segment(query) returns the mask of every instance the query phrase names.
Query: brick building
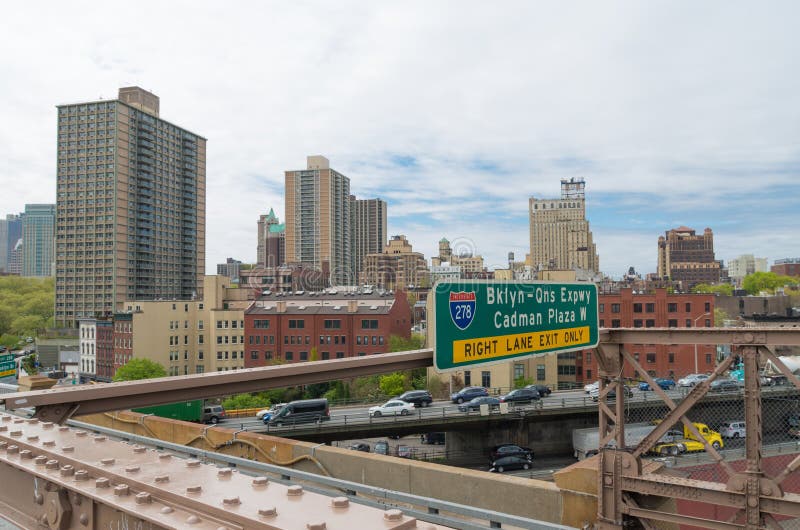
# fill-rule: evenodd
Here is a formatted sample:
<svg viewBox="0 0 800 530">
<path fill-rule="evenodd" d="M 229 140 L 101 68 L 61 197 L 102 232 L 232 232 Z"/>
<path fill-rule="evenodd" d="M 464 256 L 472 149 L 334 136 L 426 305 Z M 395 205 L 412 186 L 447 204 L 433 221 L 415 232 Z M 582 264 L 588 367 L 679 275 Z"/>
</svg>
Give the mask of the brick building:
<svg viewBox="0 0 800 530">
<path fill-rule="evenodd" d="M 796 277 L 800 275 L 800 258 L 785 258 L 776 260 L 770 269 L 770 271 L 779 275 L 792 276 Z"/>
<path fill-rule="evenodd" d="M 297 362 L 341 358 L 385 353 L 389 351 L 389 336 L 394 335 L 409 338 L 412 321 L 411 309 L 404 291 L 381 293 L 344 293 L 331 290 L 327 292 L 274 293 L 260 297 L 245 312 L 245 368 L 258 367 L 280 362 Z"/>
<path fill-rule="evenodd" d="M 116 370 L 131 360 L 133 353 L 133 315 L 130 313 L 115 313 L 113 319 L 113 357 L 106 362 L 98 355 L 97 362 L 97 376 L 112 378 Z"/>
<path fill-rule="evenodd" d="M 110 320 L 96 320 L 96 333 L 95 338 L 96 354 L 95 377 L 99 380 L 109 380 L 113 377 L 114 339 L 114 333 L 113 322 Z"/>
<path fill-rule="evenodd" d="M 621 288 L 618 293 L 599 295 L 599 323 L 601 328 L 674 328 L 713 327 L 715 295 L 703 294 L 669 294 L 666 289 L 657 289 L 653 292 L 635 294 L 631 288 Z M 661 345 L 627 344 L 624 348 L 653 376 L 677 379 L 690 373 L 703 373 L 712 371 L 716 363 L 716 349 L 714 345 L 691 345 Z M 595 353 L 589 350 L 576 354 L 576 374 L 582 374 L 582 381 L 589 382 L 597 380 L 597 365 Z M 634 377 L 634 371 L 626 365 L 624 377 Z"/>
<path fill-rule="evenodd" d="M 702 235 L 697 235 L 694 229 L 684 226 L 668 231 L 658 239 L 658 278 L 668 278 L 674 282 L 679 282 L 682 290 L 686 291 L 695 285 L 702 283 L 713 284 L 720 282 L 721 276 L 721 263 L 715 259 L 713 243 L 713 232 L 710 228 L 706 228 Z"/>
</svg>

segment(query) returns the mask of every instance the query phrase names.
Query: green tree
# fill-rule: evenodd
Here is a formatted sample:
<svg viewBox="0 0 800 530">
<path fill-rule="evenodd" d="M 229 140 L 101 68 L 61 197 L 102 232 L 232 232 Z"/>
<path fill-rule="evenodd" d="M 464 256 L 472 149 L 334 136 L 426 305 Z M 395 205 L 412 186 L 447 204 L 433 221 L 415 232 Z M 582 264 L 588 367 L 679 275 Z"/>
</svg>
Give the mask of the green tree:
<svg viewBox="0 0 800 530">
<path fill-rule="evenodd" d="M 703 294 L 713 294 L 731 296 L 733 293 L 733 285 L 729 284 L 719 284 L 715 285 L 707 284 L 699 284 L 695 286 L 690 290 L 694 293 Z"/>
<path fill-rule="evenodd" d="M 727 312 L 720 308 L 714 308 L 714 327 L 724 327 L 724 321 L 730 318 Z"/>
<path fill-rule="evenodd" d="M 531 378 L 530 378 L 519 377 L 514 380 L 514 388 L 522 388 L 526 386 L 534 383 L 533 379 Z"/>
<path fill-rule="evenodd" d="M 798 278 L 788 276 L 784 276 L 771 272 L 756 272 L 745 277 L 742 283 L 743 288 L 751 295 L 756 295 L 763 291 L 771 293 L 777 288 L 789 285 L 798 285 Z"/>
<path fill-rule="evenodd" d="M 401 394 L 407 389 L 407 378 L 402 372 L 396 372 L 388 375 L 380 376 L 379 382 L 379 386 L 382 393 L 387 396 L 396 396 Z"/>
<path fill-rule="evenodd" d="M 262 393 L 258 394 L 247 394 L 238 394 L 227 398 L 222 401 L 222 406 L 227 410 L 235 410 L 253 408 L 266 408 L 270 406 L 271 402 L 269 398 Z"/>
<path fill-rule="evenodd" d="M 389 351 L 392 352 L 417 350 L 422 348 L 424 343 L 424 336 L 419 334 L 412 334 L 409 339 L 395 335 L 391 335 L 389 338 Z"/>
<path fill-rule="evenodd" d="M 46 319 L 40 315 L 30 314 L 31 315 L 20 316 L 16 318 L 11 322 L 10 329 L 11 333 L 23 336 L 31 336 L 35 335 L 37 330 L 43 328 L 46 322 Z"/>
<path fill-rule="evenodd" d="M 35 375 L 38 373 L 38 369 L 36 366 L 36 362 L 37 358 L 36 354 L 31 354 L 23 358 L 21 362 L 22 367 L 28 375 Z"/>
<path fill-rule="evenodd" d="M 127 363 L 119 368 L 116 372 L 113 378 L 114 382 L 146 379 L 164 377 L 167 375 L 165 368 L 160 364 L 151 360 L 143 358 L 133 358 Z"/>
</svg>

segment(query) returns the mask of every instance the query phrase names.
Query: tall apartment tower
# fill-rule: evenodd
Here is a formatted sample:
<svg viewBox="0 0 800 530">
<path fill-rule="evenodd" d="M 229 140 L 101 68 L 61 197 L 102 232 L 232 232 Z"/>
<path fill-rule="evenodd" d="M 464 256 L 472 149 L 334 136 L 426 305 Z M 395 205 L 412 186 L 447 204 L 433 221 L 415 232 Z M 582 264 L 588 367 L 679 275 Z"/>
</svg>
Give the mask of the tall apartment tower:
<svg viewBox="0 0 800 530">
<path fill-rule="evenodd" d="M 23 238 L 22 275 L 33 277 L 49 277 L 53 275 L 54 255 L 54 242 L 55 204 L 26 204 L 23 219 Z"/>
<path fill-rule="evenodd" d="M 202 283 L 205 270 L 205 219 L 206 139 L 159 118 L 159 97 L 138 87 L 120 88 L 118 99 L 58 106 L 58 139 L 56 237 L 56 296 L 55 319 L 58 326 L 75 327 L 77 319 L 108 316 L 121 309 L 125 300 L 187 299 L 202 296 Z"/>
<path fill-rule="evenodd" d="M 5 219 L 0 219 L 0 272 L 10 272 L 9 267 L 11 254 L 17 243 L 22 237 L 22 216 L 15 214 L 8 214 Z"/>
<path fill-rule="evenodd" d="M 354 196 L 350 196 L 351 204 L 351 251 L 353 278 L 358 279 L 364 267 L 364 258 L 369 254 L 377 254 L 382 252 L 387 243 L 387 203 L 380 199 L 358 199 Z"/>
<path fill-rule="evenodd" d="M 561 199 L 537 199 L 533 197 L 529 198 L 531 265 L 539 270 L 551 269 L 560 270 L 581 269 L 599 273 L 599 260 L 585 211 L 585 181 L 581 178 L 561 179 Z"/>
<path fill-rule="evenodd" d="M 356 281 L 352 276 L 351 264 L 350 217 L 350 179 L 330 168 L 328 159 L 322 156 L 308 156 L 306 170 L 291 170 L 285 172 L 285 190 L 286 234 L 285 239 L 286 261 L 290 264 L 301 264 L 320 271 L 334 285 L 354 285 Z"/>
<path fill-rule="evenodd" d="M 285 224 L 280 223 L 272 208 L 271 207 L 268 214 L 260 216 L 258 221 L 257 264 L 262 267 L 278 267 L 285 264 Z"/>
<path fill-rule="evenodd" d="M 664 236 L 660 236 L 658 240 L 658 268 L 657 273 L 660 278 L 668 278 L 674 282 L 681 282 L 683 289 L 687 290 L 697 284 L 703 283 L 714 284 L 720 282 L 721 263 L 715 259 L 713 244 L 713 231 L 707 227 L 702 235 L 697 235 L 692 228 L 682 226 L 677 228 L 666 231 Z"/>
</svg>

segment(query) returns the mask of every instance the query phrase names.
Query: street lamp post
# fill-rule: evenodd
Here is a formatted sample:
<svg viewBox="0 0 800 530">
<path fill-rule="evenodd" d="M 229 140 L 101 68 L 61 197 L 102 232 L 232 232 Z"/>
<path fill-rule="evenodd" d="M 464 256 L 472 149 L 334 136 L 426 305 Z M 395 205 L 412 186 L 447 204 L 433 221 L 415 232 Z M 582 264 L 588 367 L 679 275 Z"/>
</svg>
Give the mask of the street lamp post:
<svg viewBox="0 0 800 530">
<path fill-rule="evenodd" d="M 698 373 L 698 347 L 696 342 L 694 345 L 694 373 Z M 710 312 L 706 312 L 695 319 L 693 326 L 696 327 L 697 321 L 703 317 L 710 316 Z"/>
</svg>

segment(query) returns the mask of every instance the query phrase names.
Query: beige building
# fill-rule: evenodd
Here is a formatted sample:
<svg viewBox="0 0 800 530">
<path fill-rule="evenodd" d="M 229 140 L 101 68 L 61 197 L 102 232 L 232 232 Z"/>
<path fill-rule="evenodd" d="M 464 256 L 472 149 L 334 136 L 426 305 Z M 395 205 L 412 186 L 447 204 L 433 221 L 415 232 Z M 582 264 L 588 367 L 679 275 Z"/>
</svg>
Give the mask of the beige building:
<svg viewBox="0 0 800 530">
<path fill-rule="evenodd" d="M 531 264 L 535 270 L 558 269 L 584 269 L 595 273 L 599 272 L 599 259 L 586 215 L 585 204 L 585 183 L 583 179 L 561 179 L 561 199 L 529 199 Z"/>
<path fill-rule="evenodd" d="M 522 378 L 529 380 L 534 384 L 544 384 L 555 390 L 559 388 L 559 380 L 564 380 L 563 376 L 559 378 L 559 364 L 565 364 L 564 360 L 559 360 L 557 354 L 554 353 L 528 359 L 484 366 L 475 366 L 471 369 L 444 373 L 438 373 L 432 368 L 428 368 L 428 377 L 438 377 L 443 383 L 452 387 L 453 392 L 457 391 L 464 386 L 483 386 L 489 389 L 493 394 L 505 393 L 514 386 L 515 379 Z"/>
<path fill-rule="evenodd" d="M 322 271 L 332 285 L 353 285 L 356 281 L 351 276 L 351 246 L 350 179 L 330 168 L 329 160 L 322 156 L 308 156 L 306 170 L 285 171 L 285 251 L 287 264 L 299 264 Z"/>
<path fill-rule="evenodd" d="M 55 320 L 59 327 L 74 327 L 80 318 L 108 317 L 123 308 L 124 300 L 199 299 L 205 270 L 205 211 L 206 139 L 159 118 L 159 97 L 137 87 L 120 88 L 118 99 L 58 106 L 56 234 L 55 273 L 56 277 Z"/>
<path fill-rule="evenodd" d="M 728 276 L 739 284 L 748 275 L 757 272 L 766 272 L 769 270 L 767 261 L 767 258 L 758 258 L 751 254 L 745 254 L 728 261 Z"/>
<path fill-rule="evenodd" d="M 387 243 L 387 203 L 380 199 L 358 199 L 351 195 L 351 242 L 352 276 L 355 280 L 359 279 L 364 266 L 364 257 L 369 254 L 376 254 L 382 252 Z"/>
<path fill-rule="evenodd" d="M 240 369 L 244 368 L 244 311 L 252 302 L 247 300 L 248 290 L 232 288 L 230 279 L 222 276 L 204 276 L 204 300 L 136 301 L 125 301 L 124 310 L 132 316 L 132 358 L 146 358 L 162 364 L 170 375 L 176 375 Z"/>
<path fill-rule="evenodd" d="M 482 256 L 478 255 L 474 255 L 470 252 L 453 253 L 449 240 L 442 238 L 439 243 L 439 255 L 431 258 L 431 262 L 433 266 L 441 266 L 446 264 L 459 267 L 462 278 L 467 277 L 484 271 L 484 261 Z"/>
<path fill-rule="evenodd" d="M 382 253 L 366 255 L 364 261 L 364 269 L 361 275 L 361 284 L 366 285 L 372 285 L 388 289 L 399 289 L 406 290 L 411 285 L 418 287 L 429 283 L 429 270 L 423 254 L 414 251 L 404 235 L 394 235 L 390 240 Z"/>
</svg>

